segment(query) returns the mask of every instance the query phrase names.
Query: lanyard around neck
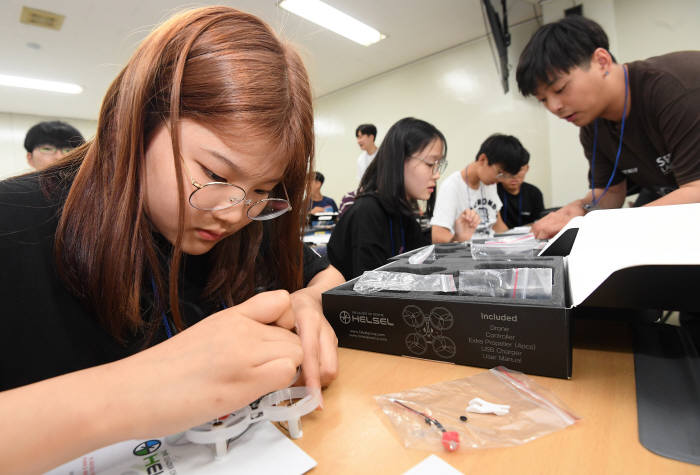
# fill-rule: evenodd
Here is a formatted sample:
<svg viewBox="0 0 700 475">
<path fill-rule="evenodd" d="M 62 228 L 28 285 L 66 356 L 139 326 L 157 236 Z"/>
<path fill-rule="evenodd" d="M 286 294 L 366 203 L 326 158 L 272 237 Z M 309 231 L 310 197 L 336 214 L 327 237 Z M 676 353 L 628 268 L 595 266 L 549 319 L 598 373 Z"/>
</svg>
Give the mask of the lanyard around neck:
<svg viewBox="0 0 700 475">
<path fill-rule="evenodd" d="M 393 221 L 391 217 L 389 217 L 390 233 L 391 244 L 392 252 L 392 257 L 405 251 L 406 244 L 405 243 L 405 233 L 404 228 L 401 222 L 403 218 L 399 217 L 400 230 L 401 246 L 398 252 L 396 252 L 394 237 L 393 230 Z"/>
<path fill-rule="evenodd" d="M 171 328 L 170 322 L 164 310 L 161 315 L 166 335 L 168 339 L 172 337 L 174 333 Z M 154 307 L 158 309 L 158 301 L 159 297 L 158 293 L 153 276 L 151 276 L 151 280 L 152 288 L 154 299 Z M 229 307 L 222 301 L 221 304 L 221 309 L 223 310 Z"/>
<path fill-rule="evenodd" d="M 629 82 L 627 70 L 623 64 L 623 69 L 625 81 L 625 94 L 624 99 L 622 120 L 618 147 L 613 170 L 602 194 L 596 199 L 595 194 L 595 179 L 594 170 L 597 146 L 598 128 L 598 119 L 595 119 L 594 124 L 594 132 L 593 149 L 591 165 L 591 184 L 592 202 L 583 206 L 588 211 L 595 209 L 598 204 L 606 194 L 610 186 L 616 172 L 618 165 L 622 146 L 626 120 L 626 107 L 629 90 Z"/>
</svg>

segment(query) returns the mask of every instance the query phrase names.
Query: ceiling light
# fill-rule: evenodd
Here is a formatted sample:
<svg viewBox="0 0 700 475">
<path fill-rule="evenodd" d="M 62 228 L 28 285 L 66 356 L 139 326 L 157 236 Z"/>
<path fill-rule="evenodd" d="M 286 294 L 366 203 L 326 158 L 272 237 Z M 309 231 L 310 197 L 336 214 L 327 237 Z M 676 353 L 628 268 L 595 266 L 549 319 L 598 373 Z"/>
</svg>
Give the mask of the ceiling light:
<svg viewBox="0 0 700 475">
<path fill-rule="evenodd" d="M 319 0 L 282 0 L 279 4 L 280 7 L 286 10 L 358 43 L 366 47 L 387 37 L 375 29 L 325 3 Z"/>
<path fill-rule="evenodd" d="M 83 88 L 76 84 L 61 82 L 44 80 L 24 77 L 0 74 L 0 86 L 6 86 L 31 89 L 69 94 L 78 94 L 82 92 Z"/>
</svg>

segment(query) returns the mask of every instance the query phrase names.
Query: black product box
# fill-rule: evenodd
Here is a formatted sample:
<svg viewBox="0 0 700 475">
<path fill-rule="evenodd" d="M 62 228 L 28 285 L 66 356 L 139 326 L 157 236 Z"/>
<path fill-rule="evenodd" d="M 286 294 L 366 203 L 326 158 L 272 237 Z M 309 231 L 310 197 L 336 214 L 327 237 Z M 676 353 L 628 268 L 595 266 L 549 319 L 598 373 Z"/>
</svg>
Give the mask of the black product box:
<svg viewBox="0 0 700 475">
<path fill-rule="evenodd" d="M 468 242 L 452 243 L 444 243 L 434 244 L 434 251 L 436 258 L 447 257 L 462 257 L 471 258 L 471 243 L 467 241 Z M 386 262 L 389 262 L 406 259 L 425 249 L 428 246 L 425 246 L 388 258 Z M 430 260 L 425 262 L 431 262 Z"/>
<path fill-rule="evenodd" d="M 359 294 L 353 290 L 356 279 L 323 293 L 324 313 L 335 330 L 340 346 L 364 350 L 488 368 L 500 365 L 530 374 L 562 378 L 571 378 L 571 338 L 570 309 L 566 306 L 564 261 L 562 257 L 538 257 L 514 260 L 473 260 L 464 244 L 440 245 L 436 250 L 436 259 L 428 264 L 410 265 L 405 255 L 381 267 L 380 270 L 421 274 L 452 274 L 457 285 L 460 270 L 477 269 L 502 269 L 523 267 L 552 269 L 552 298 L 535 300 L 461 295 L 459 293 L 382 291 L 368 294 Z"/>
</svg>

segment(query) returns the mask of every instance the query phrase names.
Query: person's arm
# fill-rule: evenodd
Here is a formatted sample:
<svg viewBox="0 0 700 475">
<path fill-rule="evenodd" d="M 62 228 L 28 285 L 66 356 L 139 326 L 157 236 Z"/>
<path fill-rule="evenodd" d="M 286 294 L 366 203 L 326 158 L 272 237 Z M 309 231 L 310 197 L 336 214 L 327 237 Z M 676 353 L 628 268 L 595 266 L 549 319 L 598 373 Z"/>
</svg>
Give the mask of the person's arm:
<svg viewBox="0 0 700 475">
<path fill-rule="evenodd" d="M 53 378 L 0 393 L 0 418 L 4 427 L 0 434 L 0 456 L 4 473 L 36 473 L 43 472 L 98 448 L 124 440 L 176 433 L 241 408 L 265 394 L 289 386 L 303 357 L 300 337 L 288 330 L 295 327 L 291 298 L 285 290 L 259 294 L 236 306 L 214 314 L 162 343 L 122 360 Z"/>
<path fill-rule="evenodd" d="M 682 185 L 677 189 L 660 198 L 645 205 L 646 206 L 656 206 L 680 204 L 695 203 L 700 202 L 700 180 L 696 180 Z"/>
<path fill-rule="evenodd" d="M 345 281 L 341 273 L 334 266 L 329 266 L 314 276 L 306 287 L 291 294 L 293 309 L 296 317 L 297 331 L 300 336 L 304 353 L 302 367 L 305 384 L 309 387 L 317 387 L 326 386 L 337 377 L 338 368 L 337 345 L 338 341 L 333 329 L 326 319 L 323 313 L 321 295 L 324 292 L 341 284 Z"/>
<path fill-rule="evenodd" d="M 433 243 L 462 242 L 470 240 L 473 234 L 480 222 L 480 218 L 477 212 L 472 209 L 466 209 L 456 218 L 454 225 L 455 232 L 453 233 L 447 228 L 441 226 L 435 225 L 431 227 L 431 237 Z"/>
<path fill-rule="evenodd" d="M 470 240 L 480 222 L 480 216 L 474 209 L 466 209 L 456 218 L 454 225 L 455 232 L 452 238 L 452 241 L 457 242 L 462 242 Z"/>
<path fill-rule="evenodd" d="M 431 237 L 432 243 L 447 243 L 452 241 L 454 234 L 447 228 L 436 225 L 432 225 L 431 228 Z"/>
<path fill-rule="evenodd" d="M 498 213 L 497 211 L 497 220 L 492 227 L 495 232 L 500 233 L 507 231 L 509 229 L 508 227 L 503 220 L 499 211 Z"/>
<path fill-rule="evenodd" d="M 536 221 L 532 224 L 532 231 L 537 239 L 549 239 L 555 235 L 573 218 L 577 216 L 583 216 L 586 211 L 584 206 L 592 202 L 592 194 L 590 190 L 582 199 L 576 200 Z M 608 209 L 619 208 L 624 204 L 624 200 L 626 196 L 626 181 L 622 180 L 620 183 L 610 186 L 608 190 L 598 203 L 595 209 Z M 595 192 L 596 197 L 600 197 L 603 193 L 605 189 L 596 189 Z"/>
<path fill-rule="evenodd" d="M 532 220 L 535 220 L 539 218 L 545 209 L 544 203 L 543 196 L 541 192 L 538 188 L 534 187 L 533 190 L 534 191 L 533 195 L 533 208 L 531 211 Z"/>
</svg>

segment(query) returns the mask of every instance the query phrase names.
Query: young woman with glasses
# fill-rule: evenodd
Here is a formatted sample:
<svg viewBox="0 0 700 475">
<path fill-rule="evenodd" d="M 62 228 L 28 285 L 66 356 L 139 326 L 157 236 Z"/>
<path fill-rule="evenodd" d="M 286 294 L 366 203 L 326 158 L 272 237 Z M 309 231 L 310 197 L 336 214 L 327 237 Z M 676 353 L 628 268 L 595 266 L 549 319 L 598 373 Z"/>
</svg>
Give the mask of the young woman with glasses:
<svg viewBox="0 0 700 475">
<path fill-rule="evenodd" d="M 434 204 L 436 184 L 447 164 L 446 157 L 447 144 L 443 134 L 431 124 L 415 118 L 404 118 L 393 125 L 387 133 L 374 159 L 363 176 L 355 202 L 341 217 L 333 232 L 328 245 L 329 260 L 348 280 L 384 264 L 389 257 L 429 244 L 431 239 L 422 231 L 417 219 L 417 200 L 427 201 L 425 214 L 430 218 Z"/>
<path fill-rule="evenodd" d="M 177 432 L 238 409 L 267 393 L 291 385 L 300 364 L 303 384 L 318 388 L 329 383 L 337 373 L 337 338 L 321 312 L 320 292 L 343 282 L 339 273 L 301 245 L 309 170 L 313 168 L 313 121 L 309 81 L 300 57 L 257 18 L 228 7 L 207 7 L 175 15 L 146 38 L 108 90 L 101 109 L 95 138 L 45 171 L 0 182 L 0 255 L 5 269 L 0 280 L 4 310 L 0 349 L 0 416 L 3 421 L 0 448 L 4 471 L 38 472 L 115 441 Z"/>
</svg>

